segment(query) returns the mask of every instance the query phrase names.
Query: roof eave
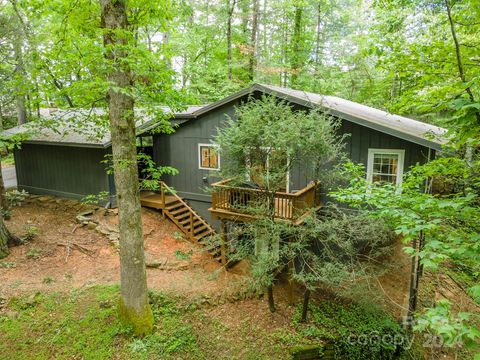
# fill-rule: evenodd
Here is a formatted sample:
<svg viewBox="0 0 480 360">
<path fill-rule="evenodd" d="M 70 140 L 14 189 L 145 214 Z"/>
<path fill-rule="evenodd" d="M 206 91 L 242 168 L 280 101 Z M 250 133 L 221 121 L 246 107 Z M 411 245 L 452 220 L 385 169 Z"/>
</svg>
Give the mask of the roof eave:
<svg viewBox="0 0 480 360">
<path fill-rule="evenodd" d="M 333 115 L 365 127 L 385 133 L 392 136 L 420 145 L 436 150 L 441 150 L 443 145 L 441 142 L 438 142 L 406 133 L 395 129 L 370 122 L 358 117 L 333 110 L 327 109 L 329 113 Z"/>
<path fill-rule="evenodd" d="M 100 149 L 108 147 L 105 143 L 100 143 L 92 144 L 87 143 L 65 142 L 58 141 L 52 142 L 53 141 L 32 140 L 25 140 L 21 142 L 23 143 L 30 144 L 43 145 L 62 146 L 75 147 L 92 148 L 96 148 Z"/>
<path fill-rule="evenodd" d="M 308 108 L 320 107 L 326 110 L 328 113 L 345 120 L 391 135 L 438 151 L 442 149 L 443 143 L 441 142 L 437 142 L 403 132 L 389 127 L 374 123 L 353 115 L 331 109 L 326 107 L 300 98 L 276 91 L 267 87 L 265 87 L 259 84 L 255 84 L 252 88 L 278 97 Z"/>
<path fill-rule="evenodd" d="M 201 115 L 219 107 L 222 106 L 249 94 L 256 90 L 256 86 L 259 84 L 255 84 L 245 89 L 239 91 L 227 97 L 210 104 L 205 106 L 198 110 L 193 112 L 191 115 L 194 119 L 195 118 Z"/>
</svg>

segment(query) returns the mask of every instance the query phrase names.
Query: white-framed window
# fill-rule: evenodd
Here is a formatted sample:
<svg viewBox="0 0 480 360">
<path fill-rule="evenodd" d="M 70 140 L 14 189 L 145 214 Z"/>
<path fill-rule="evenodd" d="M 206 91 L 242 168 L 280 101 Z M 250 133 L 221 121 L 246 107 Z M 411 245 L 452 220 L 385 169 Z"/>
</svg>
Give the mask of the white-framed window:
<svg viewBox="0 0 480 360">
<path fill-rule="evenodd" d="M 220 158 L 219 149 L 218 145 L 212 144 L 198 144 L 199 168 L 205 170 L 220 170 Z"/>
<path fill-rule="evenodd" d="M 385 182 L 401 186 L 404 167 L 405 150 L 397 149 L 368 149 L 367 179 L 369 182 Z"/>
</svg>

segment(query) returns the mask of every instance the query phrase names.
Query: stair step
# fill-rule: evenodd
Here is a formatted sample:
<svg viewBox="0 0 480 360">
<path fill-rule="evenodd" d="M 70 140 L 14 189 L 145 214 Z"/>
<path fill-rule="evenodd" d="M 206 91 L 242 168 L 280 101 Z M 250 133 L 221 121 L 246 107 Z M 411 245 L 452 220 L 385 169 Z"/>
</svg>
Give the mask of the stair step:
<svg viewBox="0 0 480 360">
<path fill-rule="evenodd" d="M 194 220 L 194 228 L 196 228 L 203 224 L 203 222 L 199 219 L 198 218 Z"/>
<path fill-rule="evenodd" d="M 206 232 L 197 234 L 194 235 L 196 241 L 200 242 L 202 239 L 213 234 L 213 232 L 209 231 Z"/>
<path fill-rule="evenodd" d="M 205 230 L 209 231 L 207 230 L 209 230 L 207 226 L 203 225 L 204 226 L 199 227 L 194 230 L 194 235 L 196 235 L 196 236 L 201 233 L 206 231 Z"/>
<path fill-rule="evenodd" d="M 181 215 L 175 216 L 175 219 L 180 222 L 181 221 L 187 220 L 190 221 L 190 212 L 187 212 L 183 213 Z"/>
<path fill-rule="evenodd" d="M 180 225 L 182 226 L 186 226 L 190 223 L 190 219 L 188 216 L 187 218 L 181 221 L 179 221 Z"/>
<path fill-rule="evenodd" d="M 166 195 L 165 198 L 165 206 L 168 206 L 175 203 L 180 202 L 181 199 L 172 195 Z"/>
<path fill-rule="evenodd" d="M 181 206 L 185 206 L 179 201 L 175 201 L 177 202 L 172 203 L 165 207 L 165 209 L 169 211 L 173 211 L 175 209 L 179 208 Z"/>
<path fill-rule="evenodd" d="M 200 241 L 202 239 L 206 236 L 208 236 L 212 233 L 209 233 L 205 234 L 195 235 L 195 239 L 196 241 Z M 213 248 L 210 249 L 212 250 L 207 250 L 207 251 L 211 253 Z"/>
<path fill-rule="evenodd" d="M 178 222 L 183 226 L 190 226 L 190 217 L 188 217 L 180 221 Z M 199 226 L 199 225 L 203 224 L 202 222 L 198 217 L 194 217 L 193 222 L 194 220 L 194 228 Z"/>
<path fill-rule="evenodd" d="M 219 244 L 211 244 L 210 246 L 202 245 L 207 252 L 212 253 L 219 253 L 221 248 Z"/>
<path fill-rule="evenodd" d="M 186 213 L 184 212 L 190 213 L 190 211 L 187 207 L 183 206 L 177 210 L 171 211 L 169 211 L 172 216 L 177 217 L 177 216 Z"/>
</svg>

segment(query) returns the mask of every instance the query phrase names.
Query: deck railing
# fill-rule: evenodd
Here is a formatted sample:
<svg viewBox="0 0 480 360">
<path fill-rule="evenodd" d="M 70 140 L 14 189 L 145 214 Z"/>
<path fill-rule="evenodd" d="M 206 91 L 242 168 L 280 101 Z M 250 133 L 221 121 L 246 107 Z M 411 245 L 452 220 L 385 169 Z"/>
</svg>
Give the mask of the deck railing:
<svg viewBox="0 0 480 360">
<path fill-rule="evenodd" d="M 305 214 L 310 208 L 316 208 L 320 206 L 320 187 L 319 183 L 312 183 L 295 193 L 277 192 L 273 194 L 263 189 L 255 189 L 243 187 L 239 187 L 231 185 L 231 180 L 224 180 L 219 182 L 212 184 L 213 189 L 212 198 L 212 210 L 222 210 L 234 213 L 249 215 L 254 216 L 260 214 L 265 214 L 265 208 L 272 210 L 272 206 L 274 206 L 275 217 L 280 219 L 289 220 L 295 220 Z"/>
</svg>

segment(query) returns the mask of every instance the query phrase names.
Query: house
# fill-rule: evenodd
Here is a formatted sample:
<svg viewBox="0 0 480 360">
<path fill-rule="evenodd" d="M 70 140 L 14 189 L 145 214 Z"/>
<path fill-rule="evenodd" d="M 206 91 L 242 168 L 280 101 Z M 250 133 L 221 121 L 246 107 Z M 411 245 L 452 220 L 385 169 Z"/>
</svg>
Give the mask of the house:
<svg viewBox="0 0 480 360">
<path fill-rule="evenodd" d="M 177 126 L 174 134 L 158 134 L 151 132 L 154 122 L 148 121 L 138 124 L 139 135 L 149 148 L 157 165 L 171 166 L 179 170 L 179 176 L 166 175 L 162 186 L 169 194 L 143 194 L 142 201 L 143 205 L 162 209 L 186 233 L 197 240 L 218 228 L 219 220 L 248 220 L 248 214 L 243 214 L 232 207 L 229 198 L 241 196 L 255 196 L 255 189 L 232 189 L 215 175 L 223 162 L 211 141 L 228 117 L 235 118 L 235 108 L 250 99 L 270 95 L 289 102 L 297 109 L 307 110 L 318 107 L 341 121 L 340 134 L 349 134 L 345 150 L 352 161 L 365 164 L 368 179 L 388 181 L 399 184 L 403 174 L 410 166 L 432 160 L 445 142 L 445 129 L 339 98 L 269 85 L 256 84 L 250 87 L 209 105 L 190 107 L 184 112 L 173 114 L 171 121 Z M 18 187 L 32 193 L 78 198 L 103 191 L 108 193 L 110 206 L 115 206 L 113 177 L 105 172 L 104 156 L 112 152 L 108 134 L 100 139 L 74 133 L 67 135 L 55 134 L 50 130 L 25 141 L 20 149 L 15 150 L 15 160 L 18 177 Z M 285 192 L 278 193 L 278 218 L 298 222 L 302 215 L 302 209 L 319 206 L 318 186 L 311 183 L 307 169 L 297 168 L 287 175 Z M 22 130 L 15 128 L 8 132 L 12 134 Z M 213 185 L 213 193 L 204 190 Z M 175 189 L 173 196 L 169 188 Z"/>
<path fill-rule="evenodd" d="M 418 163 L 422 164 L 432 159 L 446 141 L 443 136 L 447 130 L 401 116 L 389 114 L 383 111 L 336 97 L 316 94 L 274 86 L 257 84 L 214 103 L 200 108 L 190 114 L 188 119 L 172 135 L 158 134 L 153 137 L 154 161 L 160 165 L 170 165 L 179 170 L 180 176 L 166 176 L 163 180 L 213 225 L 217 219 L 231 219 L 225 206 L 226 184 L 217 182 L 214 171 L 221 166 L 221 158 L 213 149 L 212 139 L 217 133 L 217 128 L 221 127 L 227 117 L 235 118 L 235 108 L 245 102 L 251 97 L 258 98 L 265 94 L 274 96 L 287 101 L 299 109 L 307 110 L 319 106 L 327 112 L 341 120 L 340 133 L 350 134 L 346 141 L 346 153 L 354 162 L 363 163 L 366 167 L 368 179 L 380 179 L 400 183 L 403 174 L 409 167 Z M 296 168 L 288 176 L 285 199 L 279 201 L 288 203 L 297 202 L 300 195 L 310 196 L 314 189 L 305 192 L 311 181 L 307 169 Z M 213 203 L 211 194 L 204 190 L 214 183 Z M 379 171 L 382 164 L 392 172 L 383 173 Z M 293 214 L 291 208 L 288 214 L 278 214 L 289 219 Z M 212 162 L 211 153 L 215 153 L 216 157 Z"/>
</svg>

